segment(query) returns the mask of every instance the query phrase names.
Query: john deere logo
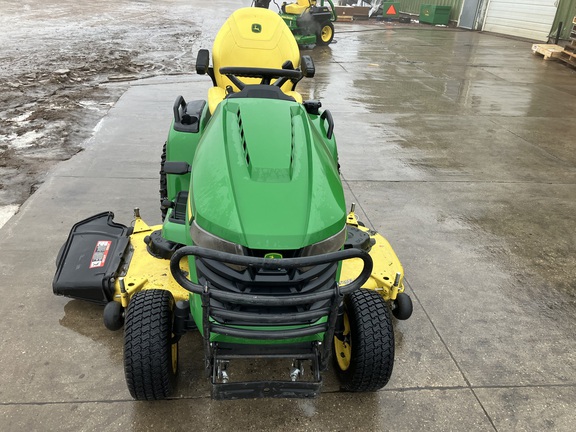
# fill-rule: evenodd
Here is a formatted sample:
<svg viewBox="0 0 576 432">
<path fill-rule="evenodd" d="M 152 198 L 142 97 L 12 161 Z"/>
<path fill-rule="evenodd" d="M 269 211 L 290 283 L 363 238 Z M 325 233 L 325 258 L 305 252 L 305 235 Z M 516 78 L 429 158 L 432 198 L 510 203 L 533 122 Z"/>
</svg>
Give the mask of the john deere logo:
<svg viewBox="0 0 576 432">
<path fill-rule="evenodd" d="M 256 23 L 252 24 L 252 32 L 257 33 L 261 33 L 262 29 L 261 25 Z"/>
<path fill-rule="evenodd" d="M 265 256 L 265 258 L 272 259 L 279 259 L 283 258 L 282 254 L 278 253 L 273 253 L 267 253 Z"/>
</svg>

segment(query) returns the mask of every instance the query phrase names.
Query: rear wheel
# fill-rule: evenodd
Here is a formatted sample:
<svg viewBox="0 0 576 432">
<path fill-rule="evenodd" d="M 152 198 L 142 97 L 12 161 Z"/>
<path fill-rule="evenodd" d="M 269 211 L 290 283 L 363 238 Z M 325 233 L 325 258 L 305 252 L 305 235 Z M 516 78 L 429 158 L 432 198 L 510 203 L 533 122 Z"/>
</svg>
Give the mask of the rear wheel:
<svg viewBox="0 0 576 432">
<path fill-rule="evenodd" d="M 131 395 L 138 400 L 158 400 L 165 399 L 171 395 L 176 384 L 176 377 L 178 370 L 178 343 L 172 343 L 173 336 L 172 331 L 174 300 L 170 292 L 165 290 L 153 289 L 139 292 L 133 297 L 128 306 L 125 319 L 124 348 L 124 364 L 126 381 Z"/>
<path fill-rule="evenodd" d="M 328 21 L 320 25 L 320 28 L 317 34 L 317 45 L 328 45 L 332 42 L 334 35 L 334 26 L 332 22 Z"/>
<path fill-rule="evenodd" d="M 346 391 L 359 392 L 375 391 L 380 389 L 388 383 L 392 372 L 394 359 L 394 337 L 392 323 L 388 307 L 385 301 L 377 292 L 366 289 L 360 289 L 347 296 L 344 301 L 345 310 L 343 339 L 334 338 L 334 362 L 337 374 L 340 380 L 342 389 Z"/>
</svg>

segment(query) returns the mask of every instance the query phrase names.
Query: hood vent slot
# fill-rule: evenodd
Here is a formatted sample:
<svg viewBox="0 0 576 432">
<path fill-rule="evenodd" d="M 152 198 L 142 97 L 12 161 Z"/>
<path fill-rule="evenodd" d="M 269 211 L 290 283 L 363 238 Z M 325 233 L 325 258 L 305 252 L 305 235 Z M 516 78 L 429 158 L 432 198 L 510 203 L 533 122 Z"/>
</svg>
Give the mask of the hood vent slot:
<svg viewBox="0 0 576 432">
<path fill-rule="evenodd" d="M 238 124 L 241 141 L 244 154 L 246 162 L 247 165 L 250 166 L 250 156 L 248 151 L 246 139 L 243 127 L 241 114 L 240 109 L 238 109 L 237 114 L 238 120 Z"/>
<path fill-rule="evenodd" d="M 294 124 L 295 120 L 295 116 L 292 116 L 291 121 L 291 140 L 290 161 L 290 177 L 292 177 L 294 160 L 295 158 L 295 138 L 296 140 L 295 133 L 295 129 Z"/>
</svg>

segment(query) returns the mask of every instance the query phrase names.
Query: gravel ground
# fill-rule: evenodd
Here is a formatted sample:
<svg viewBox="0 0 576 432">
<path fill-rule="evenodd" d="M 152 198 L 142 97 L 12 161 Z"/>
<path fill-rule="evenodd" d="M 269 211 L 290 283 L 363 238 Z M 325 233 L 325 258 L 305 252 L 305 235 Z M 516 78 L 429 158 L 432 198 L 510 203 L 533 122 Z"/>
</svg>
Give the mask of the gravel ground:
<svg viewBox="0 0 576 432">
<path fill-rule="evenodd" d="M 193 70 L 195 52 L 201 47 L 210 47 L 210 41 L 201 39 L 204 32 L 211 38 L 212 28 L 218 28 L 224 18 L 212 16 L 210 6 L 237 8 L 244 2 L 187 2 L 180 0 L 131 1 L 127 0 L 101 0 L 87 4 L 70 0 L 57 0 L 42 2 L 35 0 L 0 0 L 0 111 L 0 222 L 12 215 L 37 187 L 50 167 L 82 150 L 94 127 L 126 89 L 123 85 L 106 86 L 110 82 L 125 82 L 157 75 L 188 73 Z"/>
</svg>

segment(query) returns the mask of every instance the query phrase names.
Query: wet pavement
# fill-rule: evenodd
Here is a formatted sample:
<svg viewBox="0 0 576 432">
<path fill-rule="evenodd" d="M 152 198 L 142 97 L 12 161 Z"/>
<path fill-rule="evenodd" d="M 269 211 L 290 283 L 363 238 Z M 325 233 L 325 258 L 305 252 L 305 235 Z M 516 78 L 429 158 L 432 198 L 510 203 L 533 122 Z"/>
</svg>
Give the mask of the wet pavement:
<svg viewBox="0 0 576 432">
<path fill-rule="evenodd" d="M 52 295 L 51 285 L 56 255 L 73 222 L 104 210 L 113 210 L 117 221 L 128 225 L 136 205 L 148 223 L 159 223 L 158 174 L 161 148 L 170 123 L 172 102 L 181 93 L 188 99 L 203 98 L 210 83 L 205 77 L 186 75 L 134 81 L 98 126 L 85 151 L 58 165 L 10 221 L 0 231 L 0 250 L 2 346 L 0 354 L 0 429 L 5 430 L 231 430 L 560 431 L 574 430 L 576 393 L 576 344 L 574 340 L 576 276 L 575 254 L 576 164 L 571 126 L 576 108 L 576 71 L 532 55 L 529 42 L 458 30 L 338 24 L 335 45 L 307 51 L 315 59 L 317 76 L 299 86 L 306 98 L 320 99 L 333 115 L 348 203 L 355 202 L 361 218 L 388 238 L 405 267 L 408 286 L 416 308 L 409 321 L 395 321 L 396 360 L 391 382 L 381 392 L 366 394 L 341 393 L 332 371 L 326 374 L 323 394 L 317 400 L 282 400 L 212 401 L 202 370 L 199 335 L 187 334 L 182 341 L 179 384 L 174 400 L 153 403 L 132 401 L 125 385 L 122 361 L 122 334 L 104 329 L 101 307 Z"/>
</svg>

